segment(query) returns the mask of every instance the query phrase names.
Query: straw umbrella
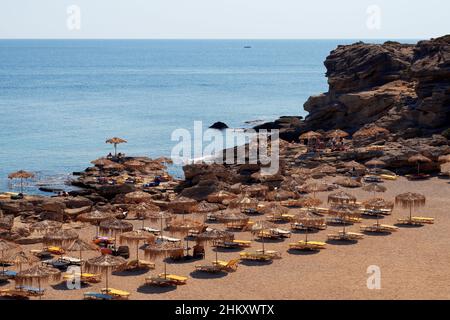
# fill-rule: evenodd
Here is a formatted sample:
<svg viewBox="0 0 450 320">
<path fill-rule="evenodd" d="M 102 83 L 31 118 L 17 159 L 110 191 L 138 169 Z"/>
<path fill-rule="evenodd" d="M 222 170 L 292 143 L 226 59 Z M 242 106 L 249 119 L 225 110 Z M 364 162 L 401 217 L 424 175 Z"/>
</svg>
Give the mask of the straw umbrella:
<svg viewBox="0 0 450 320">
<path fill-rule="evenodd" d="M 240 209 L 236 208 L 228 208 L 222 212 L 222 214 L 217 216 L 218 221 L 227 224 L 231 224 L 231 226 L 234 226 L 237 222 L 238 226 L 240 224 L 246 223 L 245 224 L 249 221 L 249 217 L 241 212 Z"/>
<path fill-rule="evenodd" d="M 289 211 L 289 209 L 277 203 L 271 202 L 262 209 L 264 210 L 262 210 L 264 214 L 272 215 L 274 217 L 280 217 L 284 214 L 287 214 Z"/>
<path fill-rule="evenodd" d="M 233 240 L 234 238 L 234 234 L 230 232 L 224 231 L 221 230 L 208 228 L 207 230 L 197 235 L 196 240 L 197 242 L 202 243 L 213 242 L 218 241 Z M 216 262 L 217 264 L 218 258 L 218 252 L 217 247 L 215 251 Z"/>
<path fill-rule="evenodd" d="M 237 198 L 237 195 L 227 191 L 221 190 L 219 191 L 208 195 L 207 200 L 208 202 L 215 203 L 221 203 L 224 201 L 229 201 L 234 199 Z"/>
<path fill-rule="evenodd" d="M 261 220 L 263 221 L 258 221 L 253 224 L 250 231 L 254 234 L 258 234 L 266 232 L 271 230 L 272 229 L 276 228 L 276 226 L 274 224 L 267 221 L 265 221 Z M 262 252 L 264 255 L 265 251 L 265 239 L 264 235 L 261 237 L 262 241 Z"/>
<path fill-rule="evenodd" d="M 142 229 L 144 229 L 145 225 L 145 221 L 148 217 L 151 212 L 157 212 L 161 210 L 158 206 L 148 203 L 140 203 L 138 204 L 133 206 L 129 211 L 130 213 L 134 214 L 135 217 L 142 220 Z"/>
<path fill-rule="evenodd" d="M 50 281 L 55 283 L 60 281 L 61 277 L 61 272 L 57 269 L 52 267 L 48 267 L 37 265 L 31 268 L 20 272 L 16 275 L 15 280 L 17 286 L 34 286 L 37 281 L 39 292 L 43 283 Z"/>
<path fill-rule="evenodd" d="M 125 203 L 141 203 L 148 202 L 153 199 L 152 198 L 151 194 L 141 191 L 136 191 L 129 193 L 125 194 L 124 199 L 125 197 Z"/>
<path fill-rule="evenodd" d="M 413 156 L 411 156 L 408 160 L 408 162 L 412 163 L 416 163 L 417 167 L 417 175 L 420 175 L 420 164 L 423 163 L 430 163 L 433 161 L 427 157 L 426 157 L 421 154 L 417 154 Z"/>
<path fill-rule="evenodd" d="M 76 218 L 82 222 L 86 222 L 91 223 L 96 225 L 96 235 L 98 238 L 99 232 L 99 224 L 103 221 L 107 220 L 112 219 L 112 213 L 110 213 L 96 210 L 87 213 L 81 214 Z"/>
<path fill-rule="evenodd" d="M 357 199 L 356 198 L 356 197 L 350 194 L 343 191 L 338 191 L 340 192 L 333 193 L 328 196 L 328 203 L 337 204 L 355 204 Z"/>
<path fill-rule="evenodd" d="M 50 233 L 58 231 L 62 229 L 62 223 L 60 222 L 49 220 L 45 220 L 37 222 L 36 222 L 30 225 L 29 229 L 33 232 L 42 233 Z"/>
<path fill-rule="evenodd" d="M 116 219 L 111 219 L 107 220 L 101 221 L 99 226 L 100 232 L 101 233 L 107 235 L 114 235 L 115 241 L 115 245 L 117 241 L 117 233 L 121 233 L 131 231 L 133 230 L 133 226 L 131 223 Z"/>
<path fill-rule="evenodd" d="M 184 249 L 180 243 L 176 243 L 164 241 L 157 241 L 149 245 L 144 249 L 146 259 L 153 261 L 162 256 L 164 264 L 164 278 L 166 278 L 167 272 L 167 264 L 166 260 L 168 256 L 173 257 L 182 257 L 184 253 Z"/>
<path fill-rule="evenodd" d="M 306 185 L 301 188 L 304 192 L 311 193 L 313 193 L 313 198 L 316 198 L 316 193 L 319 192 L 324 192 L 329 190 L 329 186 L 328 185 L 324 183 L 320 183 L 314 182 L 315 183 L 310 183 Z"/>
<path fill-rule="evenodd" d="M 234 202 L 230 203 L 230 205 L 234 206 L 235 205 L 239 207 L 241 211 L 246 212 L 252 211 L 256 211 L 258 207 L 258 200 L 252 198 L 247 195 L 243 195 L 232 201 Z"/>
<path fill-rule="evenodd" d="M 322 134 L 319 133 L 314 131 L 311 131 L 304 133 L 300 135 L 299 139 L 302 140 L 318 139 L 322 138 Z"/>
<path fill-rule="evenodd" d="M 91 160 L 91 164 L 93 164 L 98 167 L 102 167 L 114 164 L 116 163 L 108 159 L 104 158 L 100 158 L 92 161 Z"/>
<path fill-rule="evenodd" d="M 5 253 L 8 253 L 12 251 L 13 250 L 15 250 L 20 247 L 16 244 L 2 239 L 0 239 L 0 249 L 2 265 L 2 272 L 4 275 L 5 269 L 5 265 L 4 263 Z"/>
<path fill-rule="evenodd" d="M 106 292 L 108 292 L 108 284 L 109 286 L 108 279 L 109 273 L 114 269 L 119 268 L 125 264 L 126 260 L 119 256 L 105 255 L 101 255 L 101 256 L 87 260 L 86 265 L 87 269 L 92 273 L 96 273 L 100 272 L 105 273 L 106 277 Z"/>
<path fill-rule="evenodd" d="M 353 134 L 353 138 L 356 139 L 362 139 L 372 137 L 377 137 L 385 135 L 387 135 L 390 133 L 387 129 L 374 125 L 370 125 L 372 126 L 367 126 L 362 128 Z"/>
<path fill-rule="evenodd" d="M 43 242 L 45 245 L 52 246 L 58 246 L 65 249 L 69 247 L 72 243 L 72 242 L 76 240 L 80 237 L 79 236 L 75 231 L 69 230 L 62 230 L 62 229 L 55 232 L 49 232 L 45 234 L 43 238 Z"/>
<path fill-rule="evenodd" d="M 79 257 L 81 265 L 80 266 L 80 273 L 83 274 L 82 267 L 83 267 L 82 256 L 82 252 L 85 251 L 94 251 L 98 249 L 92 244 L 84 241 L 80 239 L 76 239 L 67 249 L 67 251 L 71 251 L 74 252 L 78 251 L 79 253 Z"/>
<path fill-rule="evenodd" d="M 165 223 L 167 227 L 167 223 L 173 219 L 173 215 L 170 212 L 166 211 L 163 211 L 159 212 L 154 212 L 147 215 L 147 218 L 151 221 L 160 223 L 160 237 L 162 240 L 163 236 L 163 230 L 164 232 L 163 223 Z"/>
<path fill-rule="evenodd" d="M 374 198 L 368 200 L 364 202 L 363 203 L 364 208 L 367 209 L 378 211 L 382 209 L 391 209 L 394 207 L 394 203 L 381 198 Z M 377 226 L 379 226 L 379 214 L 376 214 Z"/>
<path fill-rule="evenodd" d="M 114 137 L 107 140 L 106 139 L 106 143 L 115 145 L 114 146 L 115 154 L 116 157 L 117 155 L 117 146 L 118 144 L 127 143 L 127 141 L 121 138 L 115 137 Z"/>
<path fill-rule="evenodd" d="M 343 178 L 337 179 L 335 182 L 337 185 L 348 188 L 357 188 L 362 186 L 362 183 L 354 179 L 348 178 L 349 177 L 345 177 Z"/>
<path fill-rule="evenodd" d="M 172 212 L 176 213 L 183 214 L 183 216 L 188 213 L 192 213 L 196 211 L 197 207 L 197 201 L 193 199 L 182 196 L 181 196 L 179 197 L 178 197 L 174 200 L 168 203 L 168 208 L 172 210 Z"/>
<path fill-rule="evenodd" d="M 8 177 L 11 180 L 16 179 L 20 179 L 20 188 L 22 194 L 23 192 L 23 181 L 27 179 L 33 178 L 35 176 L 34 173 L 28 172 L 23 170 L 19 170 L 19 171 L 9 174 Z"/>
<path fill-rule="evenodd" d="M 180 234 L 185 237 L 186 243 L 186 247 L 187 255 L 189 255 L 189 239 L 186 237 L 192 229 L 192 231 L 200 232 L 204 227 L 204 225 L 200 222 L 189 219 L 184 219 L 184 218 L 181 220 L 177 220 L 171 221 L 167 228 L 170 232 L 176 233 Z"/>
<path fill-rule="evenodd" d="M 326 137 L 331 139 L 334 138 L 344 138 L 349 136 L 350 135 L 346 132 L 340 129 L 334 129 L 336 130 L 332 130 L 326 133 Z"/>
<path fill-rule="evenodd" d="M 25 264 L 30 266 L 35 263 L 39 262 L 38 258 L 32 255 L 28 255 L 23 251 L 19 251 L 14 254 L 7 259 L 8 262 L 13 264 L 19 267 L 19 272 L 23 271 L 22 270 L 22 266 Z"/>
<path fill-rule="evenodd" d="M 377 168 L 381 168 L 387 165 L 386 164 L 384 161 L 377 159 L 373 159 L 368 161 L 365 164 L 366 167 L 372 167 L 376 169 Z"/>
<path fill-rule="evenodd" d="M 136 160 L 130 160 L 125 162 L 124 161 L 123 165 L 128 168 L 130 168 L 134 170 L 139 170 L 145 167 L 146 165 L 146 163 Z"/>
<path fill-rule="evenodd" d="M 311 170 L 312 176 L 314 178 L 320 178 L 328 175 L 332 175 L 336 174 L 337 170 L 335 167 L 328 165 L 321 165 Z"/>
<path fill-rule="evenodd" d="M 363 190 L 369 192 L 373 192 L 374 198 L 376 194 L 377 193 L 381 193 L 386 192 L 387 188 L 377 183 L 372 183 L 365 185 L 363 188 Z"/>
<path fill-rule="evenodd" d="M 322 200 L 321 200 L 317 198 L 305 197 L 303 198 L 297 201 L 297 202 L 300 206 L 308 208 L 316 207 L 322 204 L 323 203 Z"/>
<path fill-rule="evenodd" d="M 347 218 L 349 218 L 353 216 L 359 216 L 358 208 L 356 206 L 347 204 L 339 204 L 331 207 L 328 214 L 333 215 L 338 217 L 342 220 L 343 224 L 343 234 L 347 233 L 346 232 L 346 222 Z"/>
<path fill-rule="evenodd" d="M 396 204 L 400 204 L 403 208 L 409 208 L 409 220 L 412 221 L 412 210 L 413 208 L 422 207 L 426 204 L 426 198 L 423 194 L 407 192 L 396 196 L 395 201 Z"/>
<path fill-rule="evenodd" d="M 302 212 L 296 215 L 294 219 L 295 222 L 302 224 L 303 228 L 305 232 L 305 243 L 309 242 L 308 241 L 308 232 L 310 228 L 317 228 L 323 226 L 326 222 L 325 218 L 318 215 L 308 210 L 309 211 Z"/>
<path fill-rule="evenodd" d="M 120 235 L 120 242 L 129 245 L 131 244 L 136 246 L 136 259 L 139 264 L 139 245 L 140 241 L 145 241 L 148 243 L 153 243 L 155 239 L 155 236 L 145 231 L 141 230 L 134 230 L 132 231 L 126 232 Z"/>
</svg>

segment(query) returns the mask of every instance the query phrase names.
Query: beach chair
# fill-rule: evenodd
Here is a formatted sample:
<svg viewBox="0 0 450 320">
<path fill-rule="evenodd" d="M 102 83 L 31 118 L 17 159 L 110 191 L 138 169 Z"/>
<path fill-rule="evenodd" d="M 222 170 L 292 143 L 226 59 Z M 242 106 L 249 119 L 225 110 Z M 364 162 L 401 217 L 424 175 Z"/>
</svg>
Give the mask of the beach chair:
<svg viewBox="0 0 450 320">
<path fill-rule="evenodd" d="M 29 295 L 26 292 L 18 290 L 7 288 L 9 289 L 0 289 L 0 297 L 7 299 L 22 300 L 27 300 L 29 299 Z"/>
<path fill-rule="evenodd" d="M 161 230 L 154 228 L 148 227 L 144 227 L 143 230 L 148 232 L 152 234 L 157 236 L 160 235 L 161 231 Z"/>
<path fill-rule="evenodd" d="M 86 292 L 83 294 L 85 300 L 113 300 L 114 297 L 110 295 L 101 293 L 91 292 Z"/>
<path fill-rule="evenodd" d="M 213 261 L 213 265 L 217 266 L 222 269 L 221 270 L 229 272 L 233 272 L 237 270 L 240 259 L 233 259 L 229 261 L 224 261 L 220 260 L 216 261 Z"/>
<path fill-rule="evenodd" d="M 402 218 L 398 219 L 398 224 L 405 225 L 419 225 L 430 224 L 434 224 L 434 218 L 424 217 L 411 217 L 411 220 L 408 216 L 408 218 Z"/>
<path fill-rule="evenodd" d="M 66 281 L 72 281 L 76 278 L 78 277 L 79 278 L 81 283 L 87 283 L 91 284 L 96 283 L 100 283 L 101 281 L 101 274 L 96 274 L 86 273 L 78 274 L 80 273 L 75 274 L 71 273 L 72 274 L 66 274 L 63 276 L 63 280 Z"/>
<path fill-rule="evenodd" d="M 4 271 L 0 271 L 0 277 L 4 277 L 6 279 L 14 279 L 16 277 L 17 273 L 18 272 L 10 270 L 6 270 Z"/>
<path fill-rule="evenodd" d="M 84 261 L 78 258 L 71 257 L 67 256 L 62 256 L 60 260 L 65 262 L 71 265 L 81 266 Z"/>
<path fill-rule="evenodd" d="M 263 254 L 268 255 L 273 259 L 281 259 L 281 253 L 277 251 L 273 250 L 265 250 L 259 249 L 255 252 Z"/>
<path fill-rule="evenodd" d="M 349 232 L 344 233 L 342 231 L 336 234 L 330 234 L 327 236 L 328 240 L 333 241 L 356 241 L 364 238 L 364 235 L 359 233 Z"/>
<path fill-rule="evenodd" d="M 16 286 L 15 289 L 26 293 L 27 295 L 32 296 L 40 296 L 44 295 L 45 290 L 29 286 Z"/>
<path fill-rule="evenodd" d="M 387 225 L 379 224 L 375 224 L 371 226 L 361 226 L 360 229 L 362 232 L 373 233 L 389 233 L 394 232 L 398 230 L 398 227 Z"/>
<path fill-rule="evenodd" d="M 166 274 L 162 273 L 155 277 L 150 277 L 145 279 L 146 283 L 146 285 L 161 286 L 172 286 L 185 285 L 187 282 L 188 278 L 186 277 L 176 275 L 172 274 Z"/>
<path fill-rule="evenodd" d="M 214 265 L 196 265 L 195 267 L 196 271 L 202 272 L 213 273 L 217 273 L 222 272 L 224 271 L 221 266 L 213 264 Z"/>
<path fill-rule="evenodd" d="M 287 230 L 276 228 L 275 229 L 271 229 L 271 233 L 272 232 L 282 238 L 290 238 L 291 236 L 291 232 Z"/>
<path fill-rule="evenodd" d="M 104 294 L 112 296 L 114 300 L 128 300 L 131 294 L 129 292 L 112 288 L 107 288 L 109 289 L 104 288 L 102 290 L 101 288 L 101 293 Z"/>
<path fill-rule="evenodd" d="M 296 231 L 302 231 L 321 230 L 325 230 L 327 227 L 326 223 L 321 224 L 319 225 L 317 224 L 313 226 L 305 226 L 304 224 L 295 222 L 296 223 L 291 223 L 291 230 Z"/>
<path fill-rule="evenodd" d="M 310 241 L 306 242 L 306 241 L 301 240 L 297 242 L 289 244 L 289 248 L 290 250 L 309 251 L 318 251 L 326 248 L 326 243 L 322 242 L 314 241 Z"/>
<path fill-rule="evenodd" d="M 148 261 L 144 260 L 131 260 L 133 261 L 128 261 L 123 267 L 118 270 L 121 271 L 127 271 L 146 270 L 155 269 L 155 263 L 153 262 Z"/>
<path fill-rule="evenodd" d="M 65 250 L 63 248 L 56 246 L 51 246 L 44 248 L 44 250 L 52 254 L 57 255 L 61 255 L 65 253 Z"/>
<path fill-rule="evenodd" d="M 240 259 L 243 260 L 255 261 L 262 262 L 272 261 L 273 259 L 273 257 L 265 253 L 264 254 L 261 252 L 244 252 L 240 253 Z"/>
</svg>

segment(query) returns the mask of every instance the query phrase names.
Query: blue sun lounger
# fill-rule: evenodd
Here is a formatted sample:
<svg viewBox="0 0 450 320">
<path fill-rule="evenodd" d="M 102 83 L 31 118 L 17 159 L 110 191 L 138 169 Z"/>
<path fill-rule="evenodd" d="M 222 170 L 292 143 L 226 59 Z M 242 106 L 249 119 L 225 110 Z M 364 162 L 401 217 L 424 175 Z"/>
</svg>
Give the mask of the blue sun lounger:
<svg viewBox="0 0 450 320">
<path fill-rule="evenodd" d="M 99 293 L 93 292 L 87 292 L 85 293 L 84 294 L 84 299 L 89 300 L 113 300 L 113 298 L 111 295 Z"/>
<path fill-rule="evenodd" d="M 44 289 L 34 288 L 36 287 L 24 286 L 16 286 L 16 289 L 19 290 L 24 291 L 31 294 L 38 295 L 43 295 L 45 291 Z"/>
<path fill-rule="evenodd" d="M 6 270 L 4 271 L 0 271 L 0 276 L 3 276 L 9 279 L 12 279 L 16 277 L 17 273 L 16 271 Z"/>
</svg>

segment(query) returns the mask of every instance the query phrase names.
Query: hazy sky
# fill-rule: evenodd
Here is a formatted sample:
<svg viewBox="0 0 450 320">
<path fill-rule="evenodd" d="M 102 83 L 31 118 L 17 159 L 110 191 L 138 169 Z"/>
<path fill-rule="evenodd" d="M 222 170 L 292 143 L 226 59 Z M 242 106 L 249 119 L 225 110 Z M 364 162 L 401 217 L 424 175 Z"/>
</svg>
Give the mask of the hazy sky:
<svg viewBox="0 0 450 320">
<path fill-rule="evenodd" d="M 450 33 L 450 1 L 445 0 L 287 0 L 0 0 L 0 38 L 274 38 L 418 38 L 430 38 Z M 71 15 L 66 12 L 71 5 L 76 6 Z M 80 19 L 76 19 L 77 9 L 79 7 Z"/>
</svg>

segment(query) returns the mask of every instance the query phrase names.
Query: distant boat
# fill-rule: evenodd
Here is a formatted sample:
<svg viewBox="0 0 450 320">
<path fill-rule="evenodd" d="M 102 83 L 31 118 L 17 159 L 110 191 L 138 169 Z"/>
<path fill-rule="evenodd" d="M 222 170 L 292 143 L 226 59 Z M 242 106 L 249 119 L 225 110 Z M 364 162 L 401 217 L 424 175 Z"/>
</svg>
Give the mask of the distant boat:
<svg viewBox="0 0 450 320">
<path fill-rule="evenodd" d="M 244 46 L 245 49 L 249 49 L 253 47 L 250 46 Z"/>
</svg>

